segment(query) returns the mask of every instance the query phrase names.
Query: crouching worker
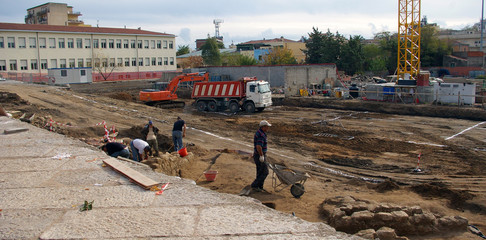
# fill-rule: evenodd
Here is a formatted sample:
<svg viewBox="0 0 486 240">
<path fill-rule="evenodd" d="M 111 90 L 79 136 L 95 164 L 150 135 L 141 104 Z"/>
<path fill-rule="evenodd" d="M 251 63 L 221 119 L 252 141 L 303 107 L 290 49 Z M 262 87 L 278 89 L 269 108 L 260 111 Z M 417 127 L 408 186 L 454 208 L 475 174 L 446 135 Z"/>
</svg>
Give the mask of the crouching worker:
<svg viewBox="0 0 486 240">
<path fill-rule="evenodd" d="M 128 158 L 130 157 L 130 153 L 127 147 L 127 146 L 117 142 L 110 142 L 102 146 L 102 150 L 108 154 L 110 156 L 115 158 L 119 156 L 126 158 Z"/>
<path fill-rule="evenodd" d="M 130 142 L 130 148 L 132 152 L 133 160 L 139 162 L 143 159 L 148 159 L 148 155 L 150 154 L 151 156 L 152 152 L 151 148 L 149 145 L 146 141 L 139 139 L 134 139 L 134 140 Z"/>
</svg>

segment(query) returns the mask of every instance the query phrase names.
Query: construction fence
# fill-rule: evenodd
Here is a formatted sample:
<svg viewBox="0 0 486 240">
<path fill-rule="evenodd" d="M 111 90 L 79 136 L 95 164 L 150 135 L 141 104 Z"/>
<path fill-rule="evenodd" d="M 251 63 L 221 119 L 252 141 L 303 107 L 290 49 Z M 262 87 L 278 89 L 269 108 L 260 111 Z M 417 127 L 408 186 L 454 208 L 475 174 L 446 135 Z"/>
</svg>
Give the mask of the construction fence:
<svg viewBox="0 0 486 240">
<path fill-rule="evenodd" d="M 154 71 L 150 72 L 114 72 L 110 74 L 108 73 L 92 73 L 92 82 L 118 81 L 136 80 L 159 79 L 164 79 L 166 75 L 172 75 L 173 70 L 168 72 L 158 71 Z M 0 72 L 0 77 L 10 80 L 14 80 L 19 81 L 30 83 L 43 83 L 47 84 L 49 82 L 49 78 L 47 73 L 29 73 L 7 72 Z"/>
</svg>

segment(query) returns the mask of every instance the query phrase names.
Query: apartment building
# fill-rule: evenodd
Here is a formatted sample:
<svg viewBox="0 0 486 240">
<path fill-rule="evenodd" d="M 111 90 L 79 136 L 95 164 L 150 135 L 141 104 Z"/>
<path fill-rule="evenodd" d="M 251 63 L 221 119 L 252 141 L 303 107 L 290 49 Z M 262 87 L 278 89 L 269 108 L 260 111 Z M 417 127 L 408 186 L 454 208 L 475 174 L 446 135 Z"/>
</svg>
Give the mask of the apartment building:
<svg viewBox="0 0 486 240">
<path fill-rule="evenodd" d="M 305 62 L 305 55 L 302 50 L 306 49 L 305 43 L 301 41 L 295 41 L 287 39 L 283 37 L 272 39 L 255 40 L 242 43 L 236 45 L 237 49 L 241 54 L 250 56 L 254 58 L 259 61 L 261 61 L 264 55 L 268 53 L 270 49 L 277 48 L 286 48 L 290 50 L 295 58 L 296 58 L 297 62 Z"/>
<path fill-rule="evenodd" d="M 25 24 L 44 24 L 51 25 L 74 26 L 85 26 L 89 27 L 91 25 L 85 25 L 83 21 L 78 19 L 82 14 L 79 12 L 74 12 L 73 7 L 68 5 L 64 3 L 54 3 L 51 2 L 27 9 L 27 14 L 25 17 Z"/>
<path fill-rule="evenodd" d="M 92 27 L 62 26 L 38 24 L 26 24 L 0 23 L 0 72 L 37 73 L 46 74 L 48 68 L 95 67 L 110 67 L 116 72 L 172 71 L 176 70 L 176 62 L 175 35 L 155 32 L 138 29 Z"/>
</svg>

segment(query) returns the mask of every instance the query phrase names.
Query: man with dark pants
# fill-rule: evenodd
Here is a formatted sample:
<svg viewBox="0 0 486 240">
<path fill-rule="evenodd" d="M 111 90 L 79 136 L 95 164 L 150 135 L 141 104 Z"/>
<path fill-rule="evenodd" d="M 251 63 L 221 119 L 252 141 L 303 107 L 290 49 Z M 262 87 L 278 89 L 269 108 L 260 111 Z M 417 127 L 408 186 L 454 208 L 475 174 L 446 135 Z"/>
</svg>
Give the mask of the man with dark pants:
<svg viewBox="0 0 486 240">
<path fill-rule="evenodd" d="M 174 149 L 176 152 L 183 148 L 183 143 L 182 138 L 185 137 L 186 130 L 186 126 L 185 121 L 180 118 L 182 117 L 177 117 L 177 121 L 174 123 L 173 127 L 172 136 L 174 145 Z"/>
<path fill-rule="evenodd" d="M 144 140 L 150 145 L 154 152 L 154 156 L 159 156 L 158 144 L 157 137 L 159 130 L 158 128 L 154 126 L 152 121 L 150 119 L 148 123 L 148 124 L 144 126 L 143 130 L 141 132 L 143 135 L 143 140 Z"/>
<path fill-rule="evenodd" d="M 267 157 L 266 158 L 267 146 L 267 137 L 266 133 L 271 125 L 268 121 L 264 120 L 259 123 L 259 128 L 254 136 L 254 151 L 253 158 L 256 165 L 256 178 L 251 185 L 252 190 L 259 192 L 265 191 L 263 187 L 265 179 L 269 173 L 268 167 L 265 161 Z"/>
<path fill-rule="evenodd" d="M 115 158 L 119 156 L 126 158 L 128 158 L 130 157 L 130 153 L 127 147 L 124 145 L 120 143 L 116 142 L 110 142 L 102 146 L 102 150 L 108 154 L 110 156 Z"/>
</svg>

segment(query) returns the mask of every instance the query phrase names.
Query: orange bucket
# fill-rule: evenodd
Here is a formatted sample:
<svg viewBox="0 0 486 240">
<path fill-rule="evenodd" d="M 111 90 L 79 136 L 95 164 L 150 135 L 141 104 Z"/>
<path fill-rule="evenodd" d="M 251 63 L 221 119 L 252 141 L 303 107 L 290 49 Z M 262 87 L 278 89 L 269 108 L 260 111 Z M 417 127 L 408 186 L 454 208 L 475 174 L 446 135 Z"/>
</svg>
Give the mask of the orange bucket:
<svg viewBox="0 0 486 240">
<path fill-rule="evenodd" d="M 218 171 L 214 170 L 209 170 L 211 171 L 205 171 L 204 174 L 206 178 L 207 181 L 214 181 L 217 175 Z"/>
<path fill-rule="evenodd" d="M 181 157 L 184 157 L 188 155 L 187 148 L 185 147 L 181 149 L 178 151 L 178 152 Z"/>
</svg>

